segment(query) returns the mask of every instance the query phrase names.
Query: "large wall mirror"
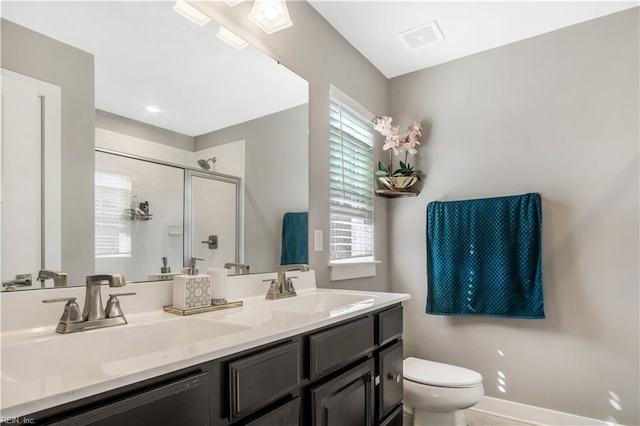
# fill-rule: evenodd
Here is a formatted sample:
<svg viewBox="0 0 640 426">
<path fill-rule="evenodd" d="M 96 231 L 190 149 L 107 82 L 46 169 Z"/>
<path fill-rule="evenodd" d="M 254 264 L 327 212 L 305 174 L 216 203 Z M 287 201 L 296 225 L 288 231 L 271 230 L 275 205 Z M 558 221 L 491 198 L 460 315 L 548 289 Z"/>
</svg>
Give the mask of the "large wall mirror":
<svg viewBox="0 0 640 426">
<path fill-rule="evenodd" d="M 220 25 L 212 21 L 201 27 L 173 11 L 174 2 L 2 2 L 2 219 L 0 231 L 3 289 L 32 289 L 60 285 L 60 280 L 37 276 L 40 269 L 67 273 L 66 286 L 83 285 L 86 274 L 130 271 L 127 281 L 143 281 L 161 273 L 165 256 L 172 272 L 179 272 L 188 254 L 207 259 L 203 267 L 237 263 L 249 264 L 251 273 L 273 271 L 280 264 L 283 218 L 289 213 L 305 213 L 308 209 L 308 82 L 250 45 L 239 50 L 216 38 Z M 106 212 L 97 205 L 116 195 L 128 207 L 146 207 L 154 219 L 125 222 L 106 233 L 96 229 Z M 203 243 L 211 233 L 218 237 L 218 249 Z M 130 236 L 120 238 L 117 227 L 121 225 Z M 191 185 L 194 196 L 185 196 L 184 185 Z M 25 274 L 31 274 L 31 285 L 23 285 Z M 190 251 L 184 243 L 188 238 L 194 246 Z M 162 241 L 172 243 L 159 251 Z M 26 138 L 34 142 L 27 147 L 23 142 Z"/>
</svg>

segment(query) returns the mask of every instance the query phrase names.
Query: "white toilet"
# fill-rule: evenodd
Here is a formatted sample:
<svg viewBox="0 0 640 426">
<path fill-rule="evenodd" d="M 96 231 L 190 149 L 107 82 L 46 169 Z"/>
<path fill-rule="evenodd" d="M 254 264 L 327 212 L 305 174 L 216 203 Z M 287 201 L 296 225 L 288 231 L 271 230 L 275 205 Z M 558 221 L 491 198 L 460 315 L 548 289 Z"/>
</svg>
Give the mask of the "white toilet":
<svg viewBox="0 0 640 426">
<path fill-rule="evenodd" d="M 463 409 L 471 407 L 478 403 L 484 395 L 481 374 L 466 368 L 410 357 L 403 360 L 404 411 L 403 426 L 466 426 Z"/>
</svg>

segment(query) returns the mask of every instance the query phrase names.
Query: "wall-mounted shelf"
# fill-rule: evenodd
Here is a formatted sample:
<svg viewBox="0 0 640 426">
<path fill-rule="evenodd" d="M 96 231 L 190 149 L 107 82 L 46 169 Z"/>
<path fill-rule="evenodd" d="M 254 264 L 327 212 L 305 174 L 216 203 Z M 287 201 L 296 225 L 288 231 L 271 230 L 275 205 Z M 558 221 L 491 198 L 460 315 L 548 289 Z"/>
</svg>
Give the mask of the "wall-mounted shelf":
<svg viewBox="0 0 640 426">
<path fill-rule="evenodd" d="M 383 197 L 390 198 L 416 197 L 419 193 L 418 191 L 397 189 L 393 190 L 385 189 L 380 189 L 375 191 L 375 195 Z"/>
<path fill-rule="evenodd" d="M 143 210 L 139 209 L 126 209 L 125 217 L 132 220 L 150 220 L 153 218 L 153 214 L 144 212 Z"/>
</svg>

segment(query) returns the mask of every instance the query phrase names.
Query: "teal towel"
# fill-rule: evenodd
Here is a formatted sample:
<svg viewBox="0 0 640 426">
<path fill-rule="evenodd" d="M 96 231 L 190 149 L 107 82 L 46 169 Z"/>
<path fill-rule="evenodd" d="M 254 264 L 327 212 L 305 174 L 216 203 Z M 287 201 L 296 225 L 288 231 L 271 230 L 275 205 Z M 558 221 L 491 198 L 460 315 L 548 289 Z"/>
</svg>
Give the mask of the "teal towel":
<svg viewBox="0 0 640 426">
<path fill-rule="evenodd" d="M 283 219 L 282 234 L 281 265 L 296 264 L 308 264 L 308 212 L 301 212 L 291 213 L 284 213 Z"/>
<path fill-rule="evenodd" d="M 531 319 L 545 318 L 543 305 L 541 236 L 542 232 L 542 220 L 541 197 L 536 193 L 522 195 L 470 200 L 429 203 L 427 207 L 427 296 L 426 313 L 441 315 L 477 315 Z"/>
</svg>

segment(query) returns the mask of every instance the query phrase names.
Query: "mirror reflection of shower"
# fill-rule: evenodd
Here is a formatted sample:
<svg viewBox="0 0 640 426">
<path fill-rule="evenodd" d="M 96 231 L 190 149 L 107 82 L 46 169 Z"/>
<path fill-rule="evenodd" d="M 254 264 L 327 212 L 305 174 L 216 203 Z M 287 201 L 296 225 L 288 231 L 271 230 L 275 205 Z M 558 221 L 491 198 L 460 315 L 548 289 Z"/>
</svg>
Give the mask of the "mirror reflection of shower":
<svg viewBox="0 0 640 426">
<path fill-rule="evenodd" d="M 201 159 L 197 161 L 198 165 L 204 170 L 215 172 L 215 164 L 217 160 L 215 156 L 211 158 L 207 159 Z M 211 165 L 209 165 L 209 162 L 211 162 Z"/>
</svg>

